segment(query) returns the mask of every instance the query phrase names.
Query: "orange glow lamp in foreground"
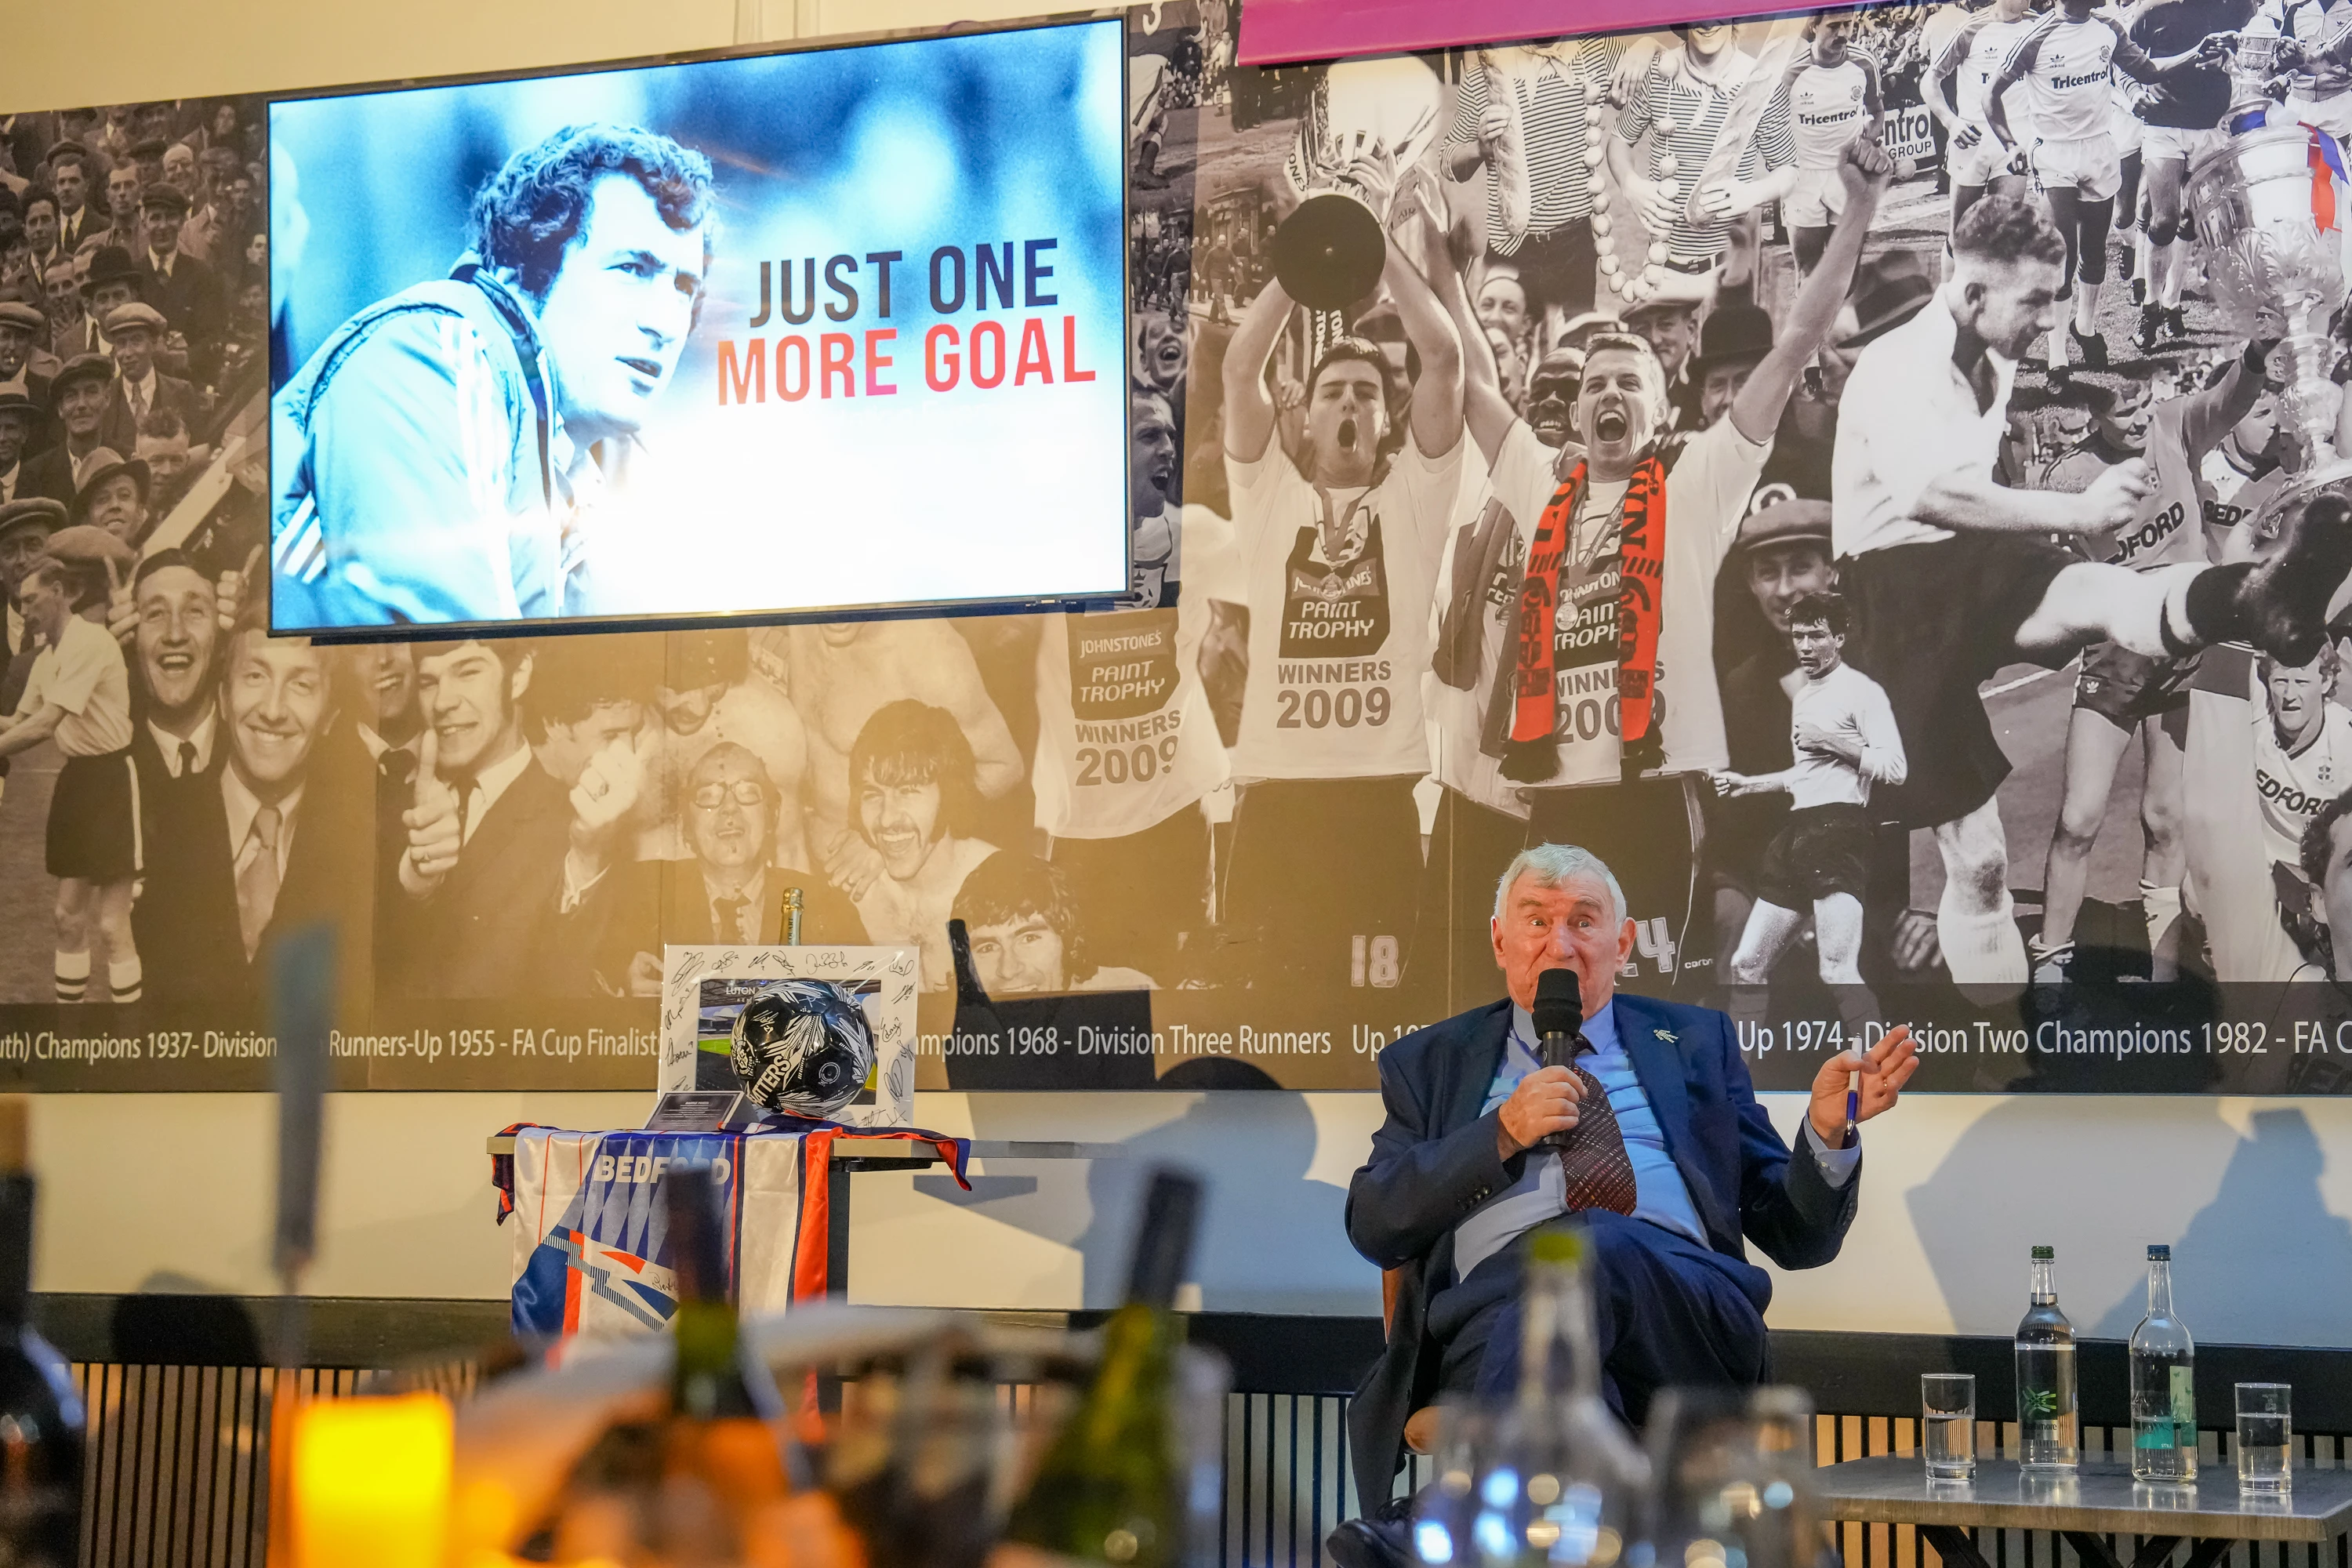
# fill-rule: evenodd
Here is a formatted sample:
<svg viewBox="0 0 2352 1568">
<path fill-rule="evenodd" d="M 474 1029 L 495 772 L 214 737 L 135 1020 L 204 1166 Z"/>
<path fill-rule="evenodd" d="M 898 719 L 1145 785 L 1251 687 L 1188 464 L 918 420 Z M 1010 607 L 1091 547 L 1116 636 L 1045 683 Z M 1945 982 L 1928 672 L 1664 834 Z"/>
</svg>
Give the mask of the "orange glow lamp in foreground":
<svg viewBox="0 0 2352 1568">
<path fill-rule="evenodd" d="M 305 1403 L 299 1406 L 293 1432 L 290 1523 L 292 1568 L 436 1568 L 444 1561 L 451 1491 L 454 1417 L 448 1402 L 436 1394 L 412 1394 Z"/>
</svg>

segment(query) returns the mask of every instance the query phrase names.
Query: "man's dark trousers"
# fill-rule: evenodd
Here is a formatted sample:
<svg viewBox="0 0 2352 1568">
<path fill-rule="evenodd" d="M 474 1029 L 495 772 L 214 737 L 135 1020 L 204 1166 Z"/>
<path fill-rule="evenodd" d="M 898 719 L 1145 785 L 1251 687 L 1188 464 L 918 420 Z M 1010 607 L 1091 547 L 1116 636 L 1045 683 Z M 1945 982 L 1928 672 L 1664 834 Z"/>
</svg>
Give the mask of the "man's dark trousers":
<svg viewBox="0 0 2352 1568">
<path fill-rule="evenodd" d="M 1646 1221 L 1597 1209 L 1577 1215 L 1591 1241 L 1595 1345 L 1602 1364 L 1601 1389 L 1610 1407 L 1636 1427 L 1644 1423 L 1654 1394 L 1669 1385 L 1756 1384 L 1765 1370 L 1766 1333 L 1762 1313 L 1771 1296 L 1771 1279 L 1761 1269 Z M 1429 1331 L 1444 1348 L 1440 1388 L 1446 1394 L 1507 1397 L 1517 1388 L 1521 1361 L 1524 1238 L 1507 1245 L 1481 1261 L 1466 1279 L 1435 1293 L 1429 1309 Z"/>
</svg>

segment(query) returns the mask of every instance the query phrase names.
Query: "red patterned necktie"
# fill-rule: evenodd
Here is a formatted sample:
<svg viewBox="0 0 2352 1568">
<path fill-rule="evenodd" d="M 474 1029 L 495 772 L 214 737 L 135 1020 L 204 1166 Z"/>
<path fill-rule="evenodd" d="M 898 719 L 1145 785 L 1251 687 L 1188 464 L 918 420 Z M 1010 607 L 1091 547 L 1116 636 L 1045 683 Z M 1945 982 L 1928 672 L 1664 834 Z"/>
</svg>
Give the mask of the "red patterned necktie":
<svg viewBox="0 0 2352 1568">
<path fill-rule="evenodd" d="M 1636 1183 L 1622 1131 L 1605 1091 L 1595 1076 L 1579 1061 L 1570 1068 L 1581 1088 L 1577 1123 L 1558 1152 L 1564 1180 L 1564 1200 L 1567 1210 L 1607 1209 L 1631 1217 L 1636 1206 Z"/>
</svg>

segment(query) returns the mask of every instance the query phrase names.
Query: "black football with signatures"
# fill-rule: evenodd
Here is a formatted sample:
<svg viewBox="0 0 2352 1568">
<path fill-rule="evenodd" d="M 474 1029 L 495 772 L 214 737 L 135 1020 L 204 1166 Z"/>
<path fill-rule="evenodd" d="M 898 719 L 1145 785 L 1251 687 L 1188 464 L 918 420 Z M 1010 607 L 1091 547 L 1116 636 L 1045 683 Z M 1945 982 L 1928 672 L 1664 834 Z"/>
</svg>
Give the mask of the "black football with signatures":
<svg viewBox="0 0 2352 1568">
<path fill-rule="evenodd" d="M 810 979 L 776 982 L 744 1005 L 732 1029 L 730 1057 L 744 1092 L 761 1108 L 814 1119 L 829 1118 L 856 1097 L 873 1072 L 877 1054 L 870 1025 L 856 999 L 835 984 Z"/>
</svg>

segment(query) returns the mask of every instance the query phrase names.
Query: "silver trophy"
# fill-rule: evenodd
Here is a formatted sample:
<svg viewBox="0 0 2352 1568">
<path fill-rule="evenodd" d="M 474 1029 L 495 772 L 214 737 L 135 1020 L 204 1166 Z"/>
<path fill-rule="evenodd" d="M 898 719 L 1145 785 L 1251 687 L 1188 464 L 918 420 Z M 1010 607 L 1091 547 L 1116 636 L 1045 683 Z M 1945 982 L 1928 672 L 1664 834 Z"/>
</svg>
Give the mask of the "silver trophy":
<svg viewBox="0 0 2352 1568">
<path fill-rule="evenodd" d="M 1339 310 L 1366 297 L 1378 283 L 1385 257 L 1385 204 L 1351 176 L 1360 159 L 1384 154 L 1400 174 L 1421 157 L 1439 131 L 1443 88 L 1431 68 L 1415 57 L 1401 55 L 1331 65 L 1315 81 L 1283 171 L 1300 205 L 1276 229 L 1269 256 L 1274 272 L 1294 300 L 1316 310 Z"/>
<path fill-rule="evenodd" d="M 2287 120 L 2271 96 L 2274 38 L 2247 34 L 2231 40 L 2237 93 L 2223 126 L 2228 138 L 2193 163 L 2187 184 L 2198 234 L 2206 247 L 2208 280 L 2234 329 L 2252 339 L 2278 342 L 2273 370 L 2282 382 L 2280 432 L 2297 448 L 2297 475 L 2259 513 L 2254 525 L 2263 538 L 2275 537 L 2285 519 L 2317 492 L 2352 479 L 2352 464 L 2338 457 L 2335 441 L 2342 391 L 2332 379 L 2336 350 L 2330 326 L 2347 294 L 2341 230 L 2322 230 L 2315 208 L 2315 171 L 2326 167 L 2341 223 L 2352 220 L 2352 191 L 2336 173 L 2341 154 L 2315 141 L 2327 133 Z"/>
</svg>

